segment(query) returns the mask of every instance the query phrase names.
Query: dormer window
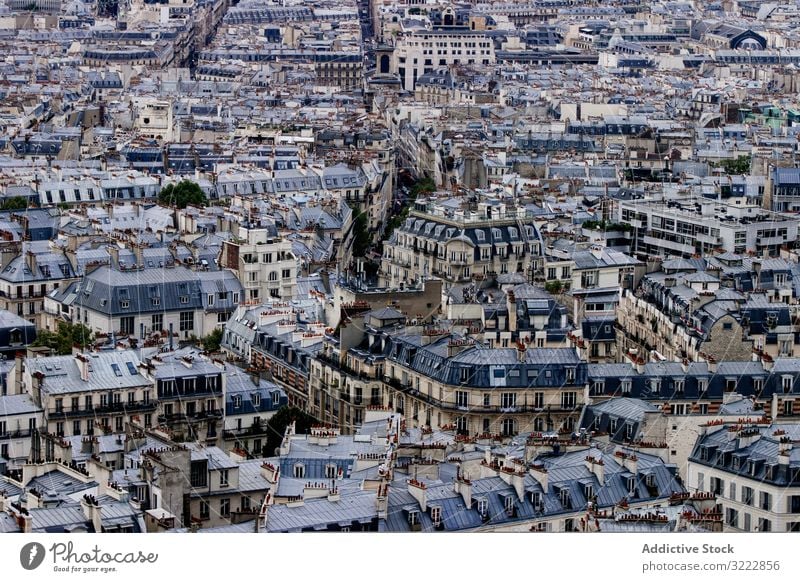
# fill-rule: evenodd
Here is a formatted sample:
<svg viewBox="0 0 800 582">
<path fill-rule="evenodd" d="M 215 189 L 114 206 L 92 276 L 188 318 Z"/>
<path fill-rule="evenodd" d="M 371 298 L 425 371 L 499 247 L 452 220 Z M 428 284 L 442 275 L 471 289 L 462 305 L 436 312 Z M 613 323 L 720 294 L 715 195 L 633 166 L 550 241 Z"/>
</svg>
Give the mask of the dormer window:
<svg viewBox="0 0 800 582">
<path fill-rule="evenodd" d="M 325 467 L 325 474 L 326 478 L 331 479 L 335 479 L 337 475 L 338 469 L 336 465 L 334 464 L 327 464 Z"/>
<path fill-rule="evenodd" d="M 419 516 L 417 511 L 409 511 L 408 514 L 408 522 L 410 526 L 414 526 L 418 524 L 419 522 Z"/>
<path fill-rule="evenodd" d="M 488 502 L 486 498 L 481 498 L 477 500 L 477 510 L 480 515 L 483 516 L 487 515 L 488 509 Z"/>
<path fill-rule="evenodd" d="M 561 505 L 565 508 L 569 508 L 570 501 L 569 490 L 566 488 L 564 488 L 559 491 L 559 498 Z"/>
<path fill-rule="evenodd" d="M 440 506 L 431 506 L 431 519 L 435 527 L 439 527 L 442 522 L 442 511 Z"/>
<path fill-rule="evenodd" d="M 296 463 L 293 467 L 293 476 L 296 478 L 304 478 L 305 476 L 305 467 L 303 463 Z"/>
<path fill-rule="evenodd" d="M 584 494 L 587 500 L 591 500 L 594 496 L 594 489 L 593 484 L 585 484 L 584 487 Z"/>
<path fill-rule="evenodd" d="M 635 477 L 629 477 L 627 480 L 627 489 L 629 494 L 631 495 L 635 495 L 636 491 L 636 481 Z"/>
<path fill-rule="evenodd" d="M 543 507 L 542 497 L 542 493 L 537 491 L 531 493 L 531 502 L 535 509 L 539 510 Z"/>
<path fill-rule="evenodd" d="M 513 516 L 515 505 L 515 500 L 513 495 L 507 495 L 504 500 L 504 505 L 506 512 L 509 516 Z"/>
</svg>

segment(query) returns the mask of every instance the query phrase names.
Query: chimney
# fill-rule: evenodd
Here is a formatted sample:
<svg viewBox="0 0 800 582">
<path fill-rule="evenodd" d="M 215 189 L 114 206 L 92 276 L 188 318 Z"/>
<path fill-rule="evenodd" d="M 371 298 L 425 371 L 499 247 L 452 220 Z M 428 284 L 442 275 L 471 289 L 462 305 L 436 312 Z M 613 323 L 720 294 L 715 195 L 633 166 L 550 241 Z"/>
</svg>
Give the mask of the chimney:
<svg viewBox="0 0 800 582">
<path fill-rule="evenodd" d="M 422 512 L 427 511 L 427 498 L 426 485 L 422 482 L 418 481 L 415 479 L 408 479 L 408 492 L 419 504 Z"/>
<path fill-rule="evenodd" d="M 585 459 L 585 465 L 590 472 L 594 474 L 597 478 L 601 486 L 605 483 L 604 476 L 604 461 L 600 458 L 596 459 L 589 454 Z"/>
<path fill-rule="evenodd" d="M 539 464 L 532 464 L 529 470 L 529 473 L 539 484 L 542 488 L 544 494 L 546 495 L 548 492 L 548 474 L 547 470 L 543 465 Z"/>
<path fill-rule="evenodd" d="M 599 245 L 592 245 L 590 248 L 590 252 L 595 259 L 600 260 L 602 259 L 603 249 L 603 247 Z"/>
<path fill-rule="evenodd" d="M 517 315 L 516 302 L 515 295 L 513 291 L 508 291 L 507 294 L 508 323 L 508 328 L 511 333 L 516 333 L 517 329 Z"/>
<path fill-rule="evenodd" d="M 638 458 L 634 452 L 623 452 L 618 453 L 617 457 L 620 461 L 620 463 L 625 469 L 634 474 L 638 474 Z"/>
<path fill-rule="evenodd" d="M 523 341 L 517 341 L 516 347 L 517 355 L 518 362 L 524 363 L 526 358 L 527 348 Z"/>
<path fill-rule="evenodd" d="M 276 485 L 278 481 L 280 471 L 279 466 L 269 463 L 265 463 L 261 465 L 261 469 L 260 471 L 263 478 L 271 485 Z"/>
<path fill-rule="evenodd" d="M 133 245 L 133 250 L 135 257 L 136 265 L 144 267 L 143 253 L 143 249 L 141 245 L 137 244 L 138 245 Z"/>
<path fill-rule="evenodd" d="M 24 514 L 19 516 L 18 524 L 21 526 L 22 532 L 27 534 L 32 532 L 32 516 L 29 514 Z"/>
<path fill-rule="evenodd" d="M 26 263 L 30 271 L 34 276 L 38 276 L 38 269 L 37 271 L 38 265 L 36 255 L 32 251 L 28 250 L 25 255 Z"/>
<path fill-rule="evenodd" d="M 119 248 L 116 244 L 112 244 L 107 247 L 108 252 L 110 257 L 110 264 L 112 268 L 119 268 Z"/>
<path fill-rule="evenodd" d="M 13 383 L 10 387 L 10 395 L 17 395 L 22 394 L 24 390 L 23 383 L 23 378 L 24 358 L 21 353 L 17 353 L 15 356 Z"/>
<path fill-rule="evenodd" d="M 380 519 L 385 519 L 388 514 L 388 500 L 389 484 L 386 482 L 381 482 L 378 487 L 376 499 L 376 505 L 377 517 Z"/>
<path fill-rule="evenodd" d="M 463 498 L 466 508 L 468 509 L 472 507 L 472 488 L 471 481 L 461 473 L 461 469 L 459 465 L 457 475 L 454 481 L 454 492 Z"/>
<path fill-rule="evenodd" d="M 88 382 L 90 378 L 89 363 L 88 357 L 81 353 L 75 355 L 80 375 L 82 381 Z"/>
<path fill-rule="evenodd" d="M 86 519 L 92 522 L 95 533 L 102 533 L 102 516 L 101 509 L 95 497 L 90 495 L 85 495 L 81 501 L 81 506 Z"/>
</svg>

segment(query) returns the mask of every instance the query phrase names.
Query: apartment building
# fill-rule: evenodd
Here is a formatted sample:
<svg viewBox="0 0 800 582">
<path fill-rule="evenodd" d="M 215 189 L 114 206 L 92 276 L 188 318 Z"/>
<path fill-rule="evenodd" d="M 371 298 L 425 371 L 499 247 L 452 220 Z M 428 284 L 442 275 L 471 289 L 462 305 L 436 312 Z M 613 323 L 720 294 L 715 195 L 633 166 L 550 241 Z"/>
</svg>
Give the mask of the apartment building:
<svg viewBox="0 0 800 582">
<path fill-rule="evenodd" d="M 40 430 L 59 436 L 89 436 L 97 434 L 124 433 L 129 422 L 134 420 L 146 426 L 155 426 L 157 399 L 150 379 L 143 373 L 137 351 L 131 350 L 112 350 L 114 351 L 78 353 L 74 355 L 31 358 L 25 359 L 22 383 L 35 402 L 43 411 L 44 419 Z"/>
<path fill-rule="evenodd" d="M 100 266 L 88 273 L 79 281 L 49 294 L 46 301 L 46 311 L 55 318 L 85 325 L 96 334 L 122 336 L 144 340 L 155 336 L 168 338 L 160 341 L 168 343 L 170 334 L 177 338 L 204 337 L 217 328 L 224 326 L 233 311 L 243 299 L 243 286 L 232 272 L 226 270 L 197 272 L 182 266 L 166 266 L 162 268 L 134 268 L 121 270 L 108 266 Z"/>
<path fill-rule="evenodd" d="M 793 445 L 800 433 L 798 424 L 765 424 L 709 423 L 701 432 L 689 461 L 689 468 L 685 482 L 690 491 L 707 492 L 717 495 L 717 511 L 722 512 L 726 531 L 762 532 L 800 532 L 800 464 Z"/>
<path fill-rule="evenodd" d="M 718 250 L 739 254 L 753 253 L 760 256 L 778 256 L 780 249 L 786 247 L 793 248 L 798 238 L 796 221 L 789 216 L 765 210 L 755 206 L 739 207 L 710 200 L 686 198 L 666 201 L 644 200 L 620 201 L 619 206 L 619 221 L 633 227 L 634 241 L 632 246 L 634 253 L 662 256 L 691 257 L 696 254 L 710 254 Z"/>
<path fill-rule="evenodd" d="M 280 299 L 285 301 L 293 298 L 296 291 L 297 261 L 292 251 L 292 242 L 280 236 L 275 225 L 258 226 L 233 223 L 232 228 L 233 239 L 223 242 L 218 263 L 220 267 L 230 269 L 237 277 L 244 288 L 243 300 L 257 304 L 266 299 Z"/>
<path fill-rule="evenodd" d="M 493 40 L 483 31 L 475 31 L 467 29 L 448 29 L 442 28 L 433 30 L 411 30 L 403 33 L 396 41 L 390 64 L 390 72 L 398 75 L 405 90 L 414 91 L 418 78 L 425 74 L 432 73 L 435 68 L 461 63 L 468 64 L 489 65 L 495 63 L 495 53 Z"/>
<path fill-rule="evenodd" d="M 534 272 L 541 268 L 542 243 L 532 215 L 526 208 L 501 199 L 484 198 L 471 206 L 466 200 L 457 198 L 438 198 L 434 199 L 417 200 L 406 221 L 394 231 L 384 247 L 379 276 L 381 285 L 398 288 L 433 277 L 443 279 L 445 292 L 453 285 L 466 282 L 488 280 L 507 273 L 521 273 L 531 280 Z"/>
<path fill-rule="evenodd" d="M 224 394 L 225 376 L 223 366 L 202 356 L 191 350 L 184 350 L 176 352 L 152 356 L 146 360 L 147 375 L 152 381 L 158 403 L 158 424 L 168 427 L 174 439 L 202 442 L 212 445 L 220 443 L 224 412 Z"/>
</svg>

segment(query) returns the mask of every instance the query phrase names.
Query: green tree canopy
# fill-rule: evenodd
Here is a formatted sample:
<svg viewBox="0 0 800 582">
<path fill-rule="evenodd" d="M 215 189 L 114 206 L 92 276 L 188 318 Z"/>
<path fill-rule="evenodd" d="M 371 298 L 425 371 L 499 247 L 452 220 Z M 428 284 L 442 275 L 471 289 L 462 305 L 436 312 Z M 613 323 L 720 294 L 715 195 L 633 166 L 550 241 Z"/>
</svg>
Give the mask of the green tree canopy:
<svg viewBox="0 0 800 582">
<path fill-rule="evenodd" d="M 184 180 L 175 185 L 169 184 L 162 189 L 158 196 L 158 203 L 163 206 L 174 206 L 180 209 L 186 208 L 187 205 L 204 206 L 208 205 L 208 199 L 198 184 L 188 180 Z"/>
<path fill-rule="evenodd" d="M 6 211 L 25 210 L 28 206 L 28 202 L 25 197 L 18 196 L 5 198 L 0 205 L 0 210 Z"/>
<path fill-rule="evenodd" d="M 202 341 L 203 347 L 205 351 L 210 352 L 215 352 L 219 351 L 223 335 L 223 331 L 222 328 L 217 327 L 206 336 Z"/>
<path fill-rule="evenodd" d="M 286 406 L 279 410 L 267 421 L 266 426 L 267 438 L 262 454 L 266 456 L 273 456 L 276 450 L 281 444 L 287 426 L 293 421 L 295 421 L 295 430 L 296 434 L 304 434 L 308 432 L 313 425 L 317 424 L 316 419 L 298 408 Z"/>
<path fill-rule="evenodd" d="M 36 340 L 30 346 L 37 347 L 48 347 L 54 350 L 57 355 L 68 355 L 72 353 L 73 346 L 77 345 L 83 347 L 90 345 L 94 340 L 93 334 L 89 328 L 81 324 L 74 324 L 63 322 L 59 322 L 58 331 L 54 332 L 45 330 L 38 331 Z"/>
</svg>

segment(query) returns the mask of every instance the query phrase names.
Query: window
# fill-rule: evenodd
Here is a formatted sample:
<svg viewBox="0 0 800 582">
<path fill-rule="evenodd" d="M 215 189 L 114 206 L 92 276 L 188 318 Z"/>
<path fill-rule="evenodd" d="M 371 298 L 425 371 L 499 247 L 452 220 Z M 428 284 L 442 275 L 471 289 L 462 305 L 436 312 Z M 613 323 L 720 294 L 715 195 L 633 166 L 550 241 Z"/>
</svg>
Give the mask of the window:
<svg viewBox="0 0 800 582">
<path fill-rule="evenodd" d="M 727 525 L 738 529 L 738 511 L 732 508 L 727 508 L 726 511 L 725 521 Z"/>
<path fill-rule="evenodd" d="M 235 395 L 232 400 L 233 404 L 233 407 L 236 409 L 241 408 L 242 399 L 240 395 Z"/>
<path fill-rule="evenodd" d="M 710 477 L 710 491 L 717 495 L 722 495 L 724 490 L 724 481 L 716 477 Z"/>
<path fill-rule="evenodd" d="M 257 408 L 261 406 L 261 394 L 256 392 L 252 394 L 252 400 L 253 406 Z"/>
<path fill-rule="evenodd" d="M 561 396 L 561 407 L 565 409 L 571 409 L 576 407 L 577 396 L 577 392 L 564 392 Z"/>
<path fill-rule="evenodd" d="M 409 511 L 408 516 L 408 522 L 410 526 L 414 526 L 418 524 L 419 522 L 418 512 L 416 511 Z"/>
<path fill-rule="evenodd" d="M 771 512 L 772 504 L 772 494 L 765 492 L 760 492 L 760 508 Z"/>
<path fill-rule="evenodd" d="M 516 420 L 509 418 L 504 418 L 501 423 L 503 436 L 514 436 L 516 433 Z"/>
<path fill-rule="evenodd" d="M 477 511 L 482 517 L 487 515 L 488 509 L 488 503 L 487 499 L 483 498 L 479 498 L 477 501 Z"/>
<path fill-rule="evenodd" d="M 327 464 L 325 467 L 325 474 L 326 478 L 331 479 L 335 479 L 337 475 L 337 466 L 334 464 Z"/>
<path fill-rule="evenodd" d="M 455 391 L 456 401 L 456 406 L 462 408 L 468 407 L 468 398 L 469 394 L 465 391 Z"/>
<path fill-rule="evenodd" d="M 763 518 L 759 518 L 758 525 L 759 531 L 764 532 L 771 532 L 772 528 L 771 521 L 767 519 Z"/>
<path fill-rule="evenodd" d="M 752 488 L 746 486 L 742 486 L 742 503 L 749 506 L 753 505 L 754 492 Z"/>
<path fill-rule="evenodd" d="M 210 509 L 209 504 L 205 500 L 201 500 L 200 507 L 200 519 L 210 519 Z"/>
<path fill-rule="evenodd" d="M 544 393 L 542 392 L 535 392 L 534 395 L 534 407 L 538 409 L 540 409 L 544 408 Z"/>
<path fill-rule="evenodd" d="M 516 393 L 501 393 L 501 408 L 508 409 L 516 407 Z"/>
<path fill-rule="evenodd" d="M 80 435 L 81 433 L 80 421 L 79 420 L 77 421 L 73 421 L 73 435 Z M 0 434 L 5 431 L 0 430 Z M 2 423 L 0 424 L 4 424 L 6 423 Z"/>
<path fill-rule="evenodd" d="M 305 476 L 305 468 L 304 464 L 300 463 L 296 463 L 293 468 L 293 476 L 296 478 L 304 478 Z"/>
<path fill-rule="evenodd" d="M 192 461 L 190 469 L 190 483 L 192 487 L 198 488 L 207 486 L 207 461 Z"/>
<path fill-rule="evenodd" d="M 224 517 L 230 517 L 230 499 L 226 499 L 220 500 L 220 515 Z"/>
<path fill-rule="evenodd" d="M 491 400 L 490 395 L 489 393 L 484 393 L 483 396 L 483 406 L 485 407 L 489 407 L 490 405 Z"/>
<path fill-rule="evenodd" d="M 160 313 L 151 315 L 151 331 L 156 332 L 164 329 L 163 324 L 163 313 Z"/>
<path fill-rule="evenodd" d="M 514 516 L 515 500 L 513 495 L 507 495 L 504 500 L 504 506 L 506 513 L 510 516 Z"/>
<path fill-rule="evenodd" d="M 115 375 L 115 376 L 120 377 L 122 376 L 122 372 L 118 364 L 117 363 L 113 363 L 112 362 L 111 367 Z"/>
<path fill-rule="evenodd" d="M 180 312 L 179 317 L 179 327 L 180 331 L 190 331 L 194 330 L 194 312 Z"/>
<path fill-rule="evenodd" d="M 227 469 L 222 469 L 224 470 L 220 470 L 220 486 L 223 487 L 227 487 L 229 484 L 229 470 Z"/>
<path fill-rule="evenodd" d="M 440 506 L 431 506 L 431 519 L 435 527 L 439 527 L 442 522 L 442 512 Z"/>
</svg>

